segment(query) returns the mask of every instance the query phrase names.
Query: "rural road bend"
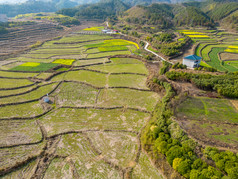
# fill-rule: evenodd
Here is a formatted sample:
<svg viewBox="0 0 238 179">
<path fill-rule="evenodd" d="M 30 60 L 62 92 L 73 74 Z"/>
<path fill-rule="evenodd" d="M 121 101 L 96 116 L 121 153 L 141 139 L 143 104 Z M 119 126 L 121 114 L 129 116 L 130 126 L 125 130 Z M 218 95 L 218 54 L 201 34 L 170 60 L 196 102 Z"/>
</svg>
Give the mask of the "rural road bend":
<svg viewBox="0 0 238 179">
<path fill-rule="evenodd" d="M 158 57 L 163 61 L 165 61 L 171 64 L 173 64 L 173 63 L 166 60 L 161 56 L 154 52 L 148 49 L 149 43 L 147 41 L 141 40 L 146 43 L 146 44 L 144 48 L 145 50 L 153 54 L 157 57 Z M 126 36 L 128 35 L 121 33 L 123 32 L 118 32 L 122 35 Z M 109 27 L 109 25 L 108 21 L 106 21 L 107 27 Z"/>
</svg>

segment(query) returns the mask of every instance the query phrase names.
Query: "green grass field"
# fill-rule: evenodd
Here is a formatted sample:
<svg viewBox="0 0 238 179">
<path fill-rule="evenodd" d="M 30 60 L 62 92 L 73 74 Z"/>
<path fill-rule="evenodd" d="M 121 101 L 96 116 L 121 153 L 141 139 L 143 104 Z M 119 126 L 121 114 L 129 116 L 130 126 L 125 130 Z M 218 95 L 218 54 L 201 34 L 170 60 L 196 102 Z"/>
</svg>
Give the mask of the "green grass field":
<svg viewBox="0 0 238 179">
<path fill-rule="evenodd" d="M 22 66 L 26 64 L 25 63 L 21 65 L 13 68 L 9 70 L 16 71 L 37 71 L 41 72 L 43 71 L 47 71 L 59 65 L 60 64 L 54 63 L 41 63 L 37 66 Z M 31 62 L 26 62 L 29 63 Z"/>
<path fill-rule="evenodd" d="M 238 70 L 237 69 L 231 65 L 230 65 L 226 63 L 224 63 L 221 61 L 220 60 L 218 56 L 218 54 L 224 51 L 226 49 L 224 48 L 212 48 L 211 52 L 209 54 L 209 58 L 212 60 L 207 62 L 207 63 L 214 68 L 218 69 L 220 71 L 229 71 L 233 72 Z"/>
<path fill-rule="evenodd" d="M 76 81 L 88 83 L 95 86 L 100 87 L 104 87 L 106 84 L 106 77 L 107 75 L 105 74 L 83 70 L 78 70 L 80 71 L 72 71 L 65 73 L 67 74 L 62 74 L 55 77 L 51 80 L 54 81 L 71 80 Z"/>
<path fill-rule="evenodd" d="M 75 130 L 99 129 L 127 130 L 132 130 L 139 131 L 146 122 L 150 117 L 150 114 L 145 113 L 127 109 L 128 110 L 118 109 L 109 110 L 93 109 L 79 109 L 61 108 L 41 118 L 41 122 L 46 128 L 47 132 L 49 136 L 68 131 Z M 64 119 L 67 115 L 67 120 Z"/>
<path fill-rule="evenodd" d="M 127 55 L 132 54 L 128 51 L 114 51 L 110 52 L 104 52 L 92 54 L 89 54 L 87 57 L 88 59 L 93 58 L 100 58 L 116 55 Z"/>
<path fill-rule="evenodd" d="M 32 102 L 30 103 L 20 104 L 12 106 L 4 106 L 0 108 L 0 114 L 1 118 L 24 117 L 31 117 L 36 116 L 43 113 L 44 111 L 42 107 L 39 102 Z"/>
<path fill-rule="evenodd" d="M 195 50 L 195 55 L 200 56 L 201 56 L 201 52 L 202 48 L 203 48 L 207 45 L 209 44 L 207 43 L 203 43 L 199 44 Z"/>
<path fill-rule="evenodd" d="M 95 105 L 96 97 L 99 90 L 98 90 L 87 85 L 76 83 L 62 83 L 60 87 L 53 95 L 53 96 L 57 96 L 57 104 L 60 106 L 74 106 L 72 107 L 79 106 L 91 106 Z"/>
<path fill-rule="evenodd" d="M 10 79 L 0 78 L 0 88 L 12 88 L 21 87 L 33 84 L 34 83 L 26 79 L 16 79 L 18 80 L 14 79 Z"/>
<path fill-rule="evenodd" d="M 0 71 L 0 76 L 3 77 L 10 77 L 15 78 L 13 77 L 18 78 L 26 78 L 33 77 L 39 74 L 37 73 L 28 73 L 14 72 L 10 72 Z"/>
<path fill-rule="evenodd" d="M 120 75 L 110 75 L 109 78 L 109 83 L 108 83 L 110 87 L 117 87 L 119 86 L 130 87 L 142 89 L 149 89 L 146 87 L 146 83 L 147 77 L 139 75 L 129 74 L 124 74 Z"/>
<path fill-rule="evenodd" d="M 238 71 L 238 61 L 225 61 L 225 64 L 235 67 Z"/>
<path fill-rule="evenodd" d="M 31 90 L 31 89 L 36 87 L 36 85 L 28 87 L 17 89 L 13 89 L 5 90 L 1 90 L 0 96 L 2 97 L 3 96 L 13 95 L 23 93 L 28 91 Z"/>
<path fill-rule="evenodd" d="M 98 97 L 97 105 L 100 106 L 105 106 L 109 107 L 116 106 L 123 106 L 127 107 L 136 108 L 149 111 L 153 111 L 154 107 L 157 103 L 157 101 L 161 98 L 159 98 L 158 94 L 151 92 L 146 91 L 142 91 L 127 89 L 104 89 L 103 91 L 102 89 Z"/>
<path fill-rule="evenodd" d="M 129 58 L 112 58 L 109 60 L 111 60 L 113 64 L 143 64 L 143 62 L 137 59 Z"/>
<path fill-rule="evenodd" d="M 97 70 L 108 73 L 133 73 L 148 74 L 148 71 L 144 65 L 145 64 L 106 64 L 104 65 L 99 65 L 87 67 L 88 69 Z"/>
<path fill-rule="evenodd" d="M 116 51 L 125 51 L 129 49 L 125 46 L 101 46 L 103 47 L 98 47 L 98 50 L 101 52 Z"/>
<path fill-rule="evenodd" d="M 205 98 L 199 97 L 201 98 L 195 97 L 197 98 L 188 98 L 185 102 L 178 106 L 177 110 L 177 114 L 180 118 L 184 116 L 188 119 L 195 120 L 201 120 L 219 122 L 223 122 L 238 123 L 238 112 L 229 100 L 223 99 L 219 99 Z"/>
<path fill-rule="evenodd" d="M 51 84 L 40 87 L 33 91 L 22 95 L 15 96 L 3 98 L 0 98 L 0 104 L 15 103 L 27 101 L 38 99 L 44 96 L 46 96 L 46 94 L 50 93 L 57 85 L 57 83 L 52 83 L 54 84 Z"/>
</svg>

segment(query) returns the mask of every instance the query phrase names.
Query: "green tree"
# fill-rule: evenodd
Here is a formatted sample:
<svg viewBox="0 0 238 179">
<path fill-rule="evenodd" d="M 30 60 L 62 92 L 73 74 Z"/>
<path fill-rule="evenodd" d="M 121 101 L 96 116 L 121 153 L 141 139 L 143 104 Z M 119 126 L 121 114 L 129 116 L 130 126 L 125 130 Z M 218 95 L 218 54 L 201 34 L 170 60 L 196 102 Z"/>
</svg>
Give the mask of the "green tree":
<svg viewBox="0 0 238 179">
<path fill-rule="evenodd" d="M 168 149 L 168 145 L 166 141 L 162 141 L 158 144 L 157 149 L 160 153 L 165 154 L 166 153 Z"/>
<path fill-rule="evenodd" d="M 238 177 L 238 167 L 235 167 L 228 169 L 227 174 L 228 172 L 228 176 L 231 178 L 229 179 L 237 179 Z"/>
<path fill-rule="evenodd" d="M 190 168 L 191 170 L 190 165 L 190 161 L 188 160 L 184 160 L 186 161 L 182 161 L 178 167 L 177 169 L 179 173 L 186 176 L 186 174 L 190 173 Z"/>
<path fill-rule="evenodd" d="M 170 150 L 166 152 L 167 160 L 168 161 L 171 166 L 173 162 L 173 161 L 175 158 L 179 158 L 183 156 L 183 153 L 180 146 L 176 145 L 172 147 L 169 149 Z"/>
<path fill-rule="evenodd" d="M 180 164 L 183 160 L 182 158 L 175 158 L 173 161 L 173 168 L 177 171 Z"/>
</svg>

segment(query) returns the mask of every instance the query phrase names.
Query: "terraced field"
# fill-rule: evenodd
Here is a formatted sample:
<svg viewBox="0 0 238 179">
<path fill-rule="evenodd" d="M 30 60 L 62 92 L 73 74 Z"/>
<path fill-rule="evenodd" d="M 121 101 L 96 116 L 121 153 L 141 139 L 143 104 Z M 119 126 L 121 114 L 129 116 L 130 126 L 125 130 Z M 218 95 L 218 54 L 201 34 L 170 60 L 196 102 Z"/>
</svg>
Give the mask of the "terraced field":
<svg viewBox="0 0 238 179">
<path fill-rule="evenodd" d="M 225 99 L 218 99 L 199 97 L 191 97 L 177 107 L 177 117 L 181 127 L 186 131 L 194 138 L 208 145 L 228 148 L 237 149 L 238 145 L 238 125 L 237 127 L 238 121 L 238 112 L 237 107 L 234 105 L 237 104 L 237 100 L 232 101 Z"/>
<path fill-rule="evenodd" d="M 210 31 L 199 29 L 197 30 L 178 30 L 181 34 L 185 36 L 189 36 L 192 40 L 194 42 L 198 44 L 194 52 L 197 56 L 201 56 L 203 60 L 201 64 L 200 63 L 201 66 L 212 67 L 218 70 L 219 71 L 226 71 L 233 72 L 238 71 L 237 68 L 236 62 L 238 61 L 237 50 L 238 48 L 236 38 L 236 34 L 231 34 L 224 32 Z M 225 61 L 229 61 L 232 60 L 232 62 L 227 62 Z"/>
<path fill-rule="evenodd" d="M 23 49 L 27 47 L 36 43 L 36 41 L 42 41 L 54 37 L 63 33 L 63 31 L 58 29 L 57 30 L 57 25 L 45 23 L 37 23 L 30 25 L 26 25 L 22 28 L 13 28 L 9 29 L 9 33 L 7 34 L 0 35 L 0 55 L 7 55 Z"/>
<path fill-rule="evenodd" d="M 139 48 L 136 43 L 103 35 L 77 35 L 73 34 L 54 41 L 47 42 L 42 46 L 16 58 L 8 59 L 0 67 L 0 128 L 2 132 L 0 136 L 0 177 L 6 178 L 124 178 L 129 176 L 133 178 L 162 178 L 159 172 L 151 163 L 148 157 L 141 149 L 140 134 L 142 129 L 150 119 L 153 111 L 160 97 L 157 93 L 151 91 L 146 85 L 148 71 L 143 61 L 137 59 L 130 56 L 113 58 L 113 55 L 129 55 Z M 49 102 L 44 101 L 48 98 Z"/>
</svg>

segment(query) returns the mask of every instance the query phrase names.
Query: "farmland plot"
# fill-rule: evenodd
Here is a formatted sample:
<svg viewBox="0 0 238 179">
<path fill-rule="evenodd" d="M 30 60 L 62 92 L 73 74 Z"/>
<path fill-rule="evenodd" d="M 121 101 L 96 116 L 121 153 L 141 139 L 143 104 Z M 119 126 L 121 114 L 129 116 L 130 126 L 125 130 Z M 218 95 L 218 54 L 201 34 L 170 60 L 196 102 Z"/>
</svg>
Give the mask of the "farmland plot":
<svg viewBox="0 0 238 179">
<path fill-rule="evenodd" d="M 18 103 L 26 101 L 37 100 L 51 92 L 56 88 L 57 84 L 58 83 L 55 83 L 51 84 L 45 85 L 34 89 L 34 90 L 28 93 L 20 95 L 8 97 L 2 98 L 0 98 L 0 104 L 14 103 Z"/>
<path fill-rule="evenodd" d="M 97 64 L 101 63 L 105 63 L 110 62 L 108 58 L 98 58 L 100 59 L 95 59 L 81 60 L 77 60 L 74 64 L 74 66 L 83 66 Z"/>
<path fill-rule="evenodd" d="M 117 65 L 111 64 L 104 64 L 106 65 L 102 65 L 92 66 L 88 67 L 88 69 L 97 70 L 108 73 L 133 73 L 146 74 L 144 75 L 148 74 L 148 71 L 144 65 L 145 64 L 115 64 Z"/>
<path fill-rule="evenodd" d="M 187 100 L 178 107 L 178 114 L 180 117 L 184 116 L 189 119 L 192 119 L 197 120 L 202 119 L 217 122 L 219 122 L 238 123 L 238 112 L 229 100 L 224 99 L 220 99 L 200 98 L 188 98 Z"/>
<path fill-rule="evenodd" d="M 209 145 L 213 145 L 228 148 L 232 148 L 237 149 L 238 145 L 237 138 L 238 140 L 238 135 L 237 131 L 238 131 L 237 125 L 238 121 L 238 114 L 237 107 L 233 104 L 237 104 L 237 99 L 232 103 L 226 99 L 217 99 L 197 97 L 191 97 L 177 107 L 177 117 L 181 127 L 187 132 L 194 138 L 204 143 Z"/>
<path fill-rule="evenodd" d="M 150 114 L 129 109 L 124 110 L 123 108 L 116 109 L 104 108 L 106 109 L 97 108 L 99 109 L 85 108 L 87 109 L 81 108 L 60 108 L 56 110 L 43 117 L 42 117 L 41 121 L 47 132 L 49 136 L 56 135 L 62 133 L 66 133 L 72 131 L 76 131 L 99 130 L 120 130 L 139 131 L 150 117 Z"/>
<path fill-rule="evenodd" d="M 34 83 L 26 79 L 17 79 L 19 80 L 11 79 L 1 78 L 0 81 L 0 89 L 6 89 L 15 88 L 19 88 L 29 86 L 34 84 Z"/>
<path fill-rule="evenodd" d="M 1 107 L 0 108 L 0 114 L 1 118 L 5 119 L 12 118 L 25 118 L 37 116 L 45 112 L 43 108 L 39 102 L 29 102 L 31 103 L 27 103 L 15 105 L 13 106 L 9 105 Z"/>
<path fill-rule="evenodd" d="M 18 144 L 31 143 L 37 142 L 41 140 L 42 137 L 41 132 L 39 127 L 36 123 L 36 121 L 32 120 L 27 121 L 21 120 L 3 120 L 1 121 L 0 122 L 0 129 L 2 133 L 0 137 L 0 146 L 9 146 Z M 32 130 L 27 130 L 30 128 Z"/>
<path fill-rule="evenodd" d="M 26 72 L 0 72 L 0 76 L 5 77 L 0 79 L 1 88 L 0 99 L 0 130 L 5 132 L 0 137 L 0 146 L 4 146 L 0 150 L 0 162 L 2 169 L 20 167 L 13 171 L 9 170 L 3 178 L 33 178 L 37 175 L 43 178 L 122 178 L 126 176 L 149 178 L 161 178 L 160 174 L 150 162 L 147 156 L 141 151 L 140 132 L 149 120 L 160 96 L 147 88 L 146 84 L 148 71 L 143 62 L 137 59 L 129 58 L 113 58 L 109 59 L 104 57 L 123 54 L 129 54 L 139 48 L 138 44 L 126 40 L 114 39 L 110 36 L 100 35 L 78 35 L 74 34 L 60 39 L 44 43 L 42 47 L 15 59 L 19 61 L 5 66 L 7 70 Z M 45 103 L 41 98 L 49 94 L 50 103 Z M 18 76 L 25 79 L 12 79 L 6 78 Z"/>
</svg>

